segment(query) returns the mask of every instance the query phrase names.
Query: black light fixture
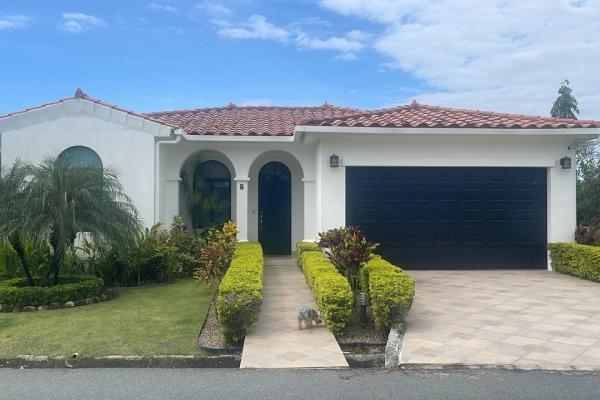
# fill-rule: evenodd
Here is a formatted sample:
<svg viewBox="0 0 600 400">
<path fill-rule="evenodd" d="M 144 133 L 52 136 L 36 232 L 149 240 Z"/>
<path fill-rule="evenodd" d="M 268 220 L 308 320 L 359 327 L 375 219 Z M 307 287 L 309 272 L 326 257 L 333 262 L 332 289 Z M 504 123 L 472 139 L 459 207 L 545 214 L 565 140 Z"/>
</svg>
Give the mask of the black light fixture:
<svg viewBox="0 0 600 400">
<path fill-rule="evenodd" d="M 571 158 L 567 156 L 564 157 L 560 159 L 560 164 L 562 169 L 571 169 L 572 167 L 572 165 Z"/>
<path fill-rule="evenodd" d="M 339 167 L 339 156 L 335 154 L 332 154 L 329 158 L 330 162 L 330 166 L 331 168 L 335 168 Z"/>
</svg>

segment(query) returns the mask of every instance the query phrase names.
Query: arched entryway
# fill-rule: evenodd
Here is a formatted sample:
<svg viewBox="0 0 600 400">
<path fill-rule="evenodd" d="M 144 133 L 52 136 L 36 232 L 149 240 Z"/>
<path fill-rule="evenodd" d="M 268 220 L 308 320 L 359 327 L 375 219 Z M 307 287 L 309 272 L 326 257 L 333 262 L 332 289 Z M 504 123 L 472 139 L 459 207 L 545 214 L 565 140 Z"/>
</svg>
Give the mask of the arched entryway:
<svg viewBox="0 0 600 400">
<path fill-rule="evenodd" d="M 259 175 L 258 207 L 259 211 L 258 222 L 258 232 L 259 240 L 265 254 L 270 255 L 285 255 L 291 253 L 292 208 L 291 204 L 292 198 L 291 172 L 285 164 L 277 161 L 272 161 L 265 164 L 260 170 Z"/>
<path fill-rule="evenodd" d="M 210 151 L 203 151 L 189 158 L 183 165 L 181 169 L 180 199 L 179 212 L 186 224 L 194 229 L 200 229 L 221 224 L 226 221 L 231 219 L 234 207 L 232 192 L 232 175 L 228 160 L 218 153 Z"/>
</svg>

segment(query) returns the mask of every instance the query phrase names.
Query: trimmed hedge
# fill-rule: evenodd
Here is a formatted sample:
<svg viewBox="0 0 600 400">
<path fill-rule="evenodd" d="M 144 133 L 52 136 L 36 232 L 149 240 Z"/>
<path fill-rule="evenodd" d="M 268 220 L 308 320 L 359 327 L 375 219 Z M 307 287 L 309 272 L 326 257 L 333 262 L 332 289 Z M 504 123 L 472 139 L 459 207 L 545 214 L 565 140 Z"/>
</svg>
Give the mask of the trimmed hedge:
<svg viewBox="0 0 600 400">
<path fill-rule="evenodd" d="M 300 264 L 300 259 L 302 254 L 307 251 L 321 251 L 316 243 L 312 242 L 298 242 L 296 245 L 296 254 L 298 261 L 299 266 Z"/>
<path fill-rule="evenodd" d="M 361 288 L 369 294 L 371 314 L 377 327 L 384 329 L 391 326 L 395 319 L 405 316 L 408 312 L 412 304 L 415 292 L 415 284 L 414 279 L 399 268 L 395 266 L 378 256 L 375 256 L 362 267 L 359 271 L 359 281 Z"/>
<path fill-rule="evenodd" d="M 14 306 L 44 306 L 53 303 L 64 303 L 68 301 L 76 301 L 87 298 L 99 296 L 104 286 L 103 280 L 97 277 L 61 276 L 57 286 L 28 286 L 27 278 L 16 278 L 7 280 L 0 282 L 0 304 L 6 304 Z"/>
<path fill-rule="evenodd" d="M 549 243 L 548 247 L 550 254 L 553 270 L 585 279 L 600 282 L 600 247 L 570 243 Z"/>
<path fill-rule="evenodd" d="M 338 272 L 334 265 L 329 261 L 324 253 L 320 251 L 311 251 L 303 249 L 299 257 L 300 266 L 304 273 L 307 281 L 314 294 L 316 302 L 324 318 L 327 327 L 334 332 L 338 332 L 342 330 L 346 327 L 353 308 L 353 294 L 348 280 Z"/>
<path fill-rule="evenodd" d="M 223 278 L 219 287 L 216 302 L 218 319 L 223 331 L 224 337 L 227 343 L 232 344 L 239 343 L 246 335 L 247 329 L 258 321 L 263 298 L 263 285 L 264 263 L 263 253 L 260 244 L 253 242 L 243 242 L 236 245 L 235 253 L 229 268 Z"/>
</svg>

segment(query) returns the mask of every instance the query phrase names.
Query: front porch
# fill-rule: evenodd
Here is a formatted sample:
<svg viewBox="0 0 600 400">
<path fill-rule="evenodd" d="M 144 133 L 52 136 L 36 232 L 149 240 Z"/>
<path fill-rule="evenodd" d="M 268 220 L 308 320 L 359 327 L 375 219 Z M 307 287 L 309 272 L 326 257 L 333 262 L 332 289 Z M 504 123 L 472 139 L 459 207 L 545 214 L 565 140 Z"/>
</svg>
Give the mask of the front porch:
<svg viewBox="0 0 600 400">
<path fill-rule="evenodd" d="M 155 222 L 169 223 L 173 216 L 180 215 L 188 226 L 197 229 L 231 219 L 238 225 L 240 241 L 260 241 L 266 254 L 277 255 L 291 254 L 296 242 L 315 239 L 318 231 L 317 220 L 316 149 L 301 143 L 252 141 L 232 142 L 203 141 L 181 135 L 174 142 L 162 142 L 157 151 L 157 194 L 155 214 Z"/>
</svg>

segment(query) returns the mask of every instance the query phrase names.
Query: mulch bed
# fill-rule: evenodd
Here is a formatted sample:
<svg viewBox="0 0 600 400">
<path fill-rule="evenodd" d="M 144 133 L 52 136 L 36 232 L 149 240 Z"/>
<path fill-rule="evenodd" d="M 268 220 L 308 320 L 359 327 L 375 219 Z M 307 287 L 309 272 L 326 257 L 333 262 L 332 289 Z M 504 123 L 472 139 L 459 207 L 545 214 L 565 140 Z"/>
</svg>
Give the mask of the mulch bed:
<svg viewBox="0 0 600 400">
<path fill-rule="evenodd" d="M 384 351 L 387 340 L 387 333 L 374 326 L 369 311 L 367 311 L 367 323 L 360 323 L 360 310 L 357 306 L 353 311 L 347 327 L 341 332 L 335 335 L 338 342 L 342 350 L 357 353 L 370 354 Z"/>
<path fill-rule="evenodd" d="M 242 348 L 228 346 L 225 342 L 217 316 L 215 303 L 211 302 L 208 313 L 201 332 L 198 341 L 200 347 L 210 353 L 215 354 L 236 354 L 240 352 Z"/>
</svg>

